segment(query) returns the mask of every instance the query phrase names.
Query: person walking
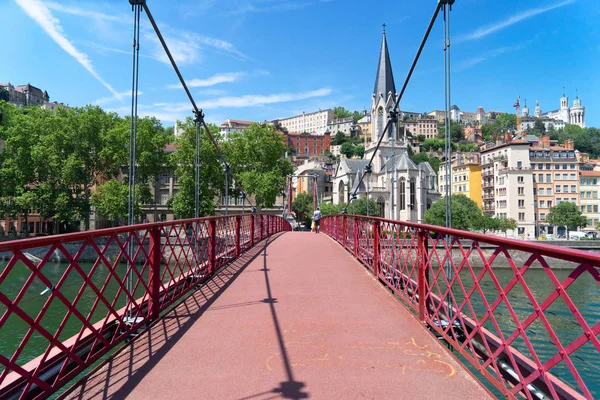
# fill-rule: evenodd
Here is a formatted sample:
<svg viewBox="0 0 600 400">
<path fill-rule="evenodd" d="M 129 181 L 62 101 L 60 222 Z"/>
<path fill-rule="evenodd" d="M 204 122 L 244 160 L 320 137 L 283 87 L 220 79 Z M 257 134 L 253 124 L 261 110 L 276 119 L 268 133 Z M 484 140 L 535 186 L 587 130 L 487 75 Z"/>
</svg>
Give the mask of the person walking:
<svg viewBox="0 0 600 400">
<path fill-rule="evenodd" d="M 319 233 L 320 229 L 320 220 L 322 216 L 322 214 L 319 208 L 318 208 L 314 211 L 313 216 L 313 221 L 315 225 L 315 232 L 318 233 Z"/>
</svg>

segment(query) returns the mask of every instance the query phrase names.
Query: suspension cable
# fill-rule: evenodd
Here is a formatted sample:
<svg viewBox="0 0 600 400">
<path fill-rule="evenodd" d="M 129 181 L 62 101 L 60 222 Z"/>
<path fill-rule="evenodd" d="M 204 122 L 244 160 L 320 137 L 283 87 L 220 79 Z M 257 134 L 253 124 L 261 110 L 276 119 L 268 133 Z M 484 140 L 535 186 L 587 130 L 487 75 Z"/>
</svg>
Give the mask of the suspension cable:
<svg viewBox="0 0 600 400">
<path fill-rule="evenodd" d="M 378 140 L 374 151 L 366 167 L 365 168 L 371 169 L 373 160 L 381 144 L 383 138 L 392 123 L 397 123 L 398 121 L 399 105 L 408 84 L 419 59 L 423 49 L 435 22 L 443 5 L 454 2 L 454 0 L 439 0 L 433 14 L 426 31 L 415 56 L 401 90 L 394 102 L 395 103 L 393 109 L 389 111 L 388 121 Z M 350 200 L 356 199 L 358 191 L 366 173 L 361 174 L 359 182 L 350 197 Z M 343 209 L 347 213 L 347 207 Z"/>
<path fill-rule="evenodd" d="M 201 124 L 210 140 L 215 148 L 217 155 L 226 169 L 230 166 L 225 159 L 219 146 L 204 119 L 204 112 L 198 108 L 188 87 L 158 27 L 147 5 L 145 0 L 129 0 L 136 2 L 141 3 L 156 34 L 171 64 L 177 75 L 179 80 L 187 95 L 192 105 L 196 120 Z M 232 172 L 228 172 L 233 180 L 240 190 L 244 199 L 253 207 L 254 207 L 239 181 Z"/>
</svg>

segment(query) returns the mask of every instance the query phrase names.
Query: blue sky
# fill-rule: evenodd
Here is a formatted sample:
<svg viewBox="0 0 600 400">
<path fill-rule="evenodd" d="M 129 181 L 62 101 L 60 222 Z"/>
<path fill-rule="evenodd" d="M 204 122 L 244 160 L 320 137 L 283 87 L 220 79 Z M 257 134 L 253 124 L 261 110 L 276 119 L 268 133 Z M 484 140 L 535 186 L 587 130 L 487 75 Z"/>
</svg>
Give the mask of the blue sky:
<svg viewBox="0 0 600 400">
<path fill-rule="evenodd" d="M 263 121 L 341 105 L 351 110 L 369 108 L 381 41 L 382 23 L 386 22 L 389 48 L 397 89 L 401 87 L 437 0 L 380 0 L 372 2 L 343 0 L 148 0 L 148 4 L 164 35 L 197 102 L 204 110 L 208 121 L 220 124 L 227 118 Z M 477 107 L 510 112 L 517 94 L 533 109 L 537 99 L 544 111 L 557 109 L 564 85 L 571 105 L 577 88 L 585 108 L 587 125 L 600 127 L 600 23 L 598 0 L 457 0 L 452 11 L 452 101 L 465 111 L 475 111 Z M 4 38 L 0 59 L 0 82 L 29 83 L 48 91 L 52 100 L 79 106 L 90 103 L 124 114 L 129 114 L 131 83 L 132 12 L 128 0 L 52 0 L 1 0 L 0 5 L 0 37 Z M 165 125 L 191 114 L 191 108 L 147 20 L 142 14 L 139 112 L 143 115 L 156 115 Z M 443 71 L 442 24 L 440 19 L 436 24 L 401 104 L 403 110 L 422 112 L 443 108 Z"/>
</svg>

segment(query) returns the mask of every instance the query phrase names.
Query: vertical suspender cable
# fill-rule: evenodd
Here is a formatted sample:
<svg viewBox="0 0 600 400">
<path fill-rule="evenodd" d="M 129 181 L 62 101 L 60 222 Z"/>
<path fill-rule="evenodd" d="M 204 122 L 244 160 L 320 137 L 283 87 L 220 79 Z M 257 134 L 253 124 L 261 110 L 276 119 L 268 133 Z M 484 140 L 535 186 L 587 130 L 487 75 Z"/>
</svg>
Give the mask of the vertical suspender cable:
<svg viewBox="0 0 600 400">
<path fill-rule="evenodd" d="M 128 189 L 128 225 L 133 225 L 135 222 L 135 205 L 136 155 L 137 117 L 137 98 L 139 87 L 139 33 L 141 5 L 133 4 L 132 8 L 134 13 L 133 24 L 134 28 L 133 41 L 132 84 L 132 97 L 129 154 Z M 131 235 L 128 240 L 128 268 L 129 272 L 127 278 L 127 290 L 132 296 L 134 291 L 133 274 L 133 269 L 136 265 L 133 261 L 134 252 L 134 242 Z M 133 309 L 129 300 L 126 300 L 127 310 L 126 314 L 130 321 L 133 319 Z"/>
</svg>

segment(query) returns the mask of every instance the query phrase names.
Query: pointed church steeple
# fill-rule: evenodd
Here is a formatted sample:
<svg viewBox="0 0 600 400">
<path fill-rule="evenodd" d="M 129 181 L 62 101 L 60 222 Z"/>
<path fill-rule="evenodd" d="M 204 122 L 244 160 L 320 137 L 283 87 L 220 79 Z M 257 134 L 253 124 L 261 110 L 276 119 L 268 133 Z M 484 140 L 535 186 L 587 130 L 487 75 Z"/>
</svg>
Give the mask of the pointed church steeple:
<svg viewBox="0 0 600 400">
<path fill-rule="evenodd" d="M 383 23 L 383 36 L 378 67 L 373 94 L 377 97 L 382 94 L 385 100 L 387 96 L 390 90 L 394 95 L 396 92 L 392 70 L 388 49 L 386 38 L 385 25 Z"/>
</svg>

